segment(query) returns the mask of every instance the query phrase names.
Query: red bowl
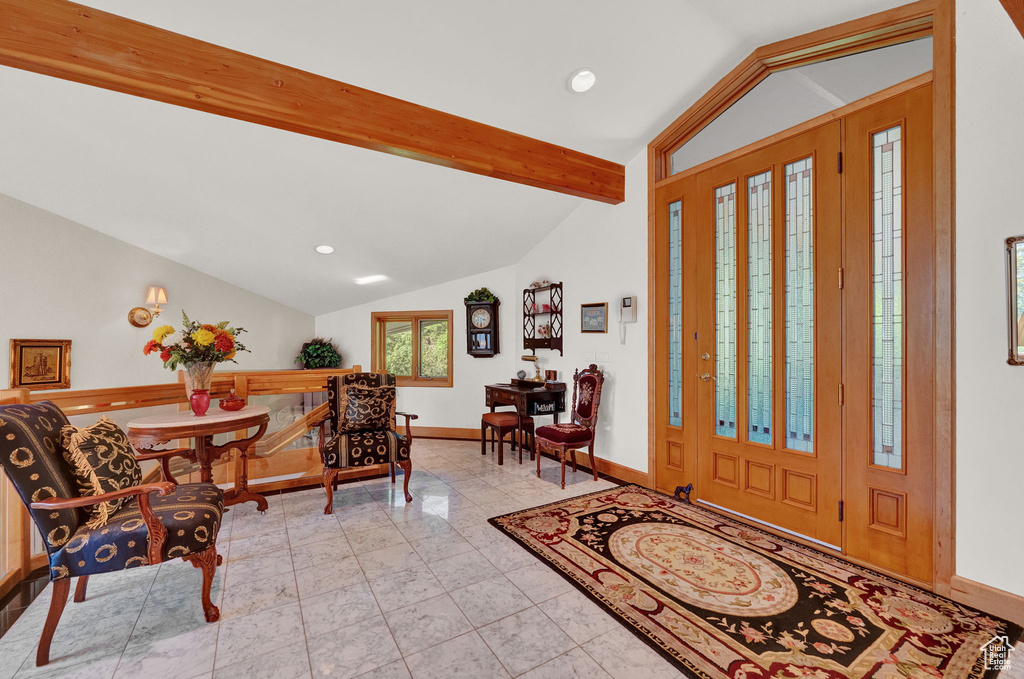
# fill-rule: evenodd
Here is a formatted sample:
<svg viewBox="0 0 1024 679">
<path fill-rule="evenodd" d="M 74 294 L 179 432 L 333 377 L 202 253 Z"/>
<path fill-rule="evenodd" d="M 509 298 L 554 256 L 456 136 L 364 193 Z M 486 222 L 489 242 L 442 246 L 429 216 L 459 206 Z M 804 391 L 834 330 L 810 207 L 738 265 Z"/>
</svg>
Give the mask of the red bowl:
<svg viewBox="0 0 1024 679">
<path fill-rule="evenodd" d="M 246 401 L 241 398 L 225 398 L 220 400 L 219 404 L 219 408 L 226 411 L 238 411 L 246 405 Z"/>
</svg>

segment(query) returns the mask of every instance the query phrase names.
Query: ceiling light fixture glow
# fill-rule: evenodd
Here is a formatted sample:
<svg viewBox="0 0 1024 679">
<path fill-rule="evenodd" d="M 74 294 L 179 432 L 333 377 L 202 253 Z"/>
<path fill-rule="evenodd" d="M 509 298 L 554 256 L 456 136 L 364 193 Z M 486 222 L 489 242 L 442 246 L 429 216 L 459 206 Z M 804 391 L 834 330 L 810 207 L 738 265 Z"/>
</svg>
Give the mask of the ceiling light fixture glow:
<svg viewBox="0 0 1024 679">
<path fill-rule="evenodd" d="M 320 254 L 326 255 L 330 254 L 334 252 L 334 247 L 327 245 L 321 245 L 316 247 L 316 251 Z"/>
<path fill-rule="evenodd" d="M 366 285 L 386 280 L 389 278 L 385 275 L 371 275 L 355 279 L 355 283 L 359 285 Z"/>
<path fill-rule="evenodd" d="M 596 81 L 596 74 L 588 68 L 582 68 L 574 72 L 569 78 L 568 83 L 568 87 L 570 91 L 577 94 L 581 94 L 590 90 L 594 85 Z"/>
</svg>

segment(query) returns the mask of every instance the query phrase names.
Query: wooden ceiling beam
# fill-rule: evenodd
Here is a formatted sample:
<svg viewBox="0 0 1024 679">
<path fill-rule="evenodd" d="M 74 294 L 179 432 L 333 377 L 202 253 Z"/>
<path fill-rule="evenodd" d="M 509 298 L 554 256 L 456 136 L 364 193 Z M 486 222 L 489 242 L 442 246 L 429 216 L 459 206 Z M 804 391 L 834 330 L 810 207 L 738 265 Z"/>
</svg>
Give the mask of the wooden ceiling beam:
<svg viewBox="0 0 1024 679">
<path fill-rule="evenodd" d="M 1024 36 L 1024 0 L 999 0 L 1010 17 L 1020 33 Z"/>
<path fill-rule="evenodd" d="M 612 204 L 621 203 L 625 197 L 623 165 L 429 108 L 63 0 L 0 0 L 0 64 L 184 107 L 562 193 Z"/>
</svg>

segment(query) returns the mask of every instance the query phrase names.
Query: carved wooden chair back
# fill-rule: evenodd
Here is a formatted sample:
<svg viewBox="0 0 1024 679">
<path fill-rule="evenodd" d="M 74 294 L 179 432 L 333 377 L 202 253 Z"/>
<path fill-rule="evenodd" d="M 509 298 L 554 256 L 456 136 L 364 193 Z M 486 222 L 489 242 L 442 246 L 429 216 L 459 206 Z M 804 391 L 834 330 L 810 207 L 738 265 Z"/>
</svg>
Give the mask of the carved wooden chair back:
<svg viewBox="0 0 1024 679">
<path fill-rule="evenodd" d="M 581 371 L 577 369 L 574 374 L 571 421 L 587 427 L 593 431 L 596 427 L 604 377 L 603 372 L 597 368 L 596 364 L 590 364 L 587 368 Z"/>
</svg>

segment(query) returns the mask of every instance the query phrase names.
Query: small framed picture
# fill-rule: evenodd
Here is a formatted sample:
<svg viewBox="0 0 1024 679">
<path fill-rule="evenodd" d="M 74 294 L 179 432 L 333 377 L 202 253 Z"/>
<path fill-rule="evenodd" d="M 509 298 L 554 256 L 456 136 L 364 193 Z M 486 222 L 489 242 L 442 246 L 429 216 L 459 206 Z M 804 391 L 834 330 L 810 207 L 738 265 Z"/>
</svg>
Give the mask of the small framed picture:
<svg viewBox="0 0 1024 679">
<path fill-rule="evenodd" d="M 581 332 L 588 333 L 607 333 L 607 303 L 581 304 Z"/>
<path fill-rule="evenodd" d="M 10 373 L 10 389 L 20 388 L 33 390 L 66 389 L 70 388 L 70 358 L 71 340 L 36 340 L 12 339 L 10 347 L 11 364 Z"/>
</svg>

